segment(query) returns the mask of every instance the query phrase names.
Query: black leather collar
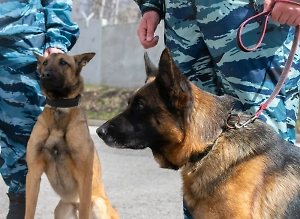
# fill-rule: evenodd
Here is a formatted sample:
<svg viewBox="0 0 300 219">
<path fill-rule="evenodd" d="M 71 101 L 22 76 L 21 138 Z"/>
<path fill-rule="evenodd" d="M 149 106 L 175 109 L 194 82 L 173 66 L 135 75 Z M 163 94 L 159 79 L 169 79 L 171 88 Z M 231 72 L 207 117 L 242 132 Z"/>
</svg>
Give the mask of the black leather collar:
<svg viewBox="0 0 300 219">
<path fill-rule="evenodd" d="M 203 159 L 211 150 L 213 146 L 214 145 L 211 145 L 207 147 L 207 149 L 206 147 L 204 151 L 200 153 L 196 153 L 192 154 L 189 160 L 189 161 L 194 163 L 199 161 Z"/>
<path fill-rule="evenodd" d="M 82 95 L 79 95 L 74 98 L 70 99 L 57 99 L 51 100 L 47 98 L 46 100 L 46 104 L 47 104 L 53 107 L 60 108 L 67 108 L 74 107 L 78 106 L 81 96 Z"/>
</svg>

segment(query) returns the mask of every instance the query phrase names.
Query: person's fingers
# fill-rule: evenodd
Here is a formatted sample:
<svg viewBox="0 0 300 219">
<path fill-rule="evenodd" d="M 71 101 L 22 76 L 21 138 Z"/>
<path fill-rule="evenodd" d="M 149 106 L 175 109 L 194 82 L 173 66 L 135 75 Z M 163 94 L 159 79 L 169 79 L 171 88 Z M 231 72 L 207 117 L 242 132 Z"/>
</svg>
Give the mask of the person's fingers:
<svg viewBox="0 0 300 219">
<path fill-rule="evenodd" d="M 300 25 L 300 16 L 298 16 L 294 21 L 294 22 L 289 25 L 291 26 L 296 26 Z"/>
<path fill-rule="evenodd" d="M 158 36 L 153 37 L 160 19 L 160 18 L 157 12 L 153 11 L 149 11 L 144 14 L 140 22 L 137 32 L 141 45 L 146 49 L 156 46 L 158 42 L 159 38 Z"/>
<path fill-rule="evenodd" d="M 144 40 L 146 39 L 147 31 L 147 25 L 146 18 L 144 17 L 142 17 L 140 21 L 140 23 L 137 30 L 137 35 L 139 36 L 140 40 Z"/>
<path fill-rule="evenodd" d="M 290 16 L 287 20 L 286 23 L 286 24 L 290 26 L 297 26 L 294 24 L 297 18 L 297 16 L 295 15 Z"/>
<path fill-rule="evenodd" d="M 46 57 L 52 53 L 63 53 L 65 52 L 61 50 L 61 49 L 49 47 L 50 48 L 45 49 L 43 56 Z"/>
<path fill-rule="evenodd" d="M 159 22 L 160 18 L 157 12 L 153 11 L 147 11 L 143 16 L 144 20 L 146 24 L 146 40 L 149 42 L 153 40 L 155 31 L 156 31 L 157 26 Z"/>
<path fill-rule="evenodd" d="M 146 39 L 147 33 L 147 28 L 146 30 L 147 26 L 146 23 L 142 22 L 142 19 L 141 21 L 137 31 L 137 34 L 139 38 L 141 44 L 144 48 L 147 47 L 147 43 Z"/>
<path fill-rule="evenodd" d="M 155 31 L 157 26 L 157 24 L 155 24 L 153 20 L 148 20 L 147 23 L 147 28 L 146 41 L 150 42 L 151 41 L 153 40 Z"/>
<path fill-rule="evenodd" d="M 277 6 L 275 6 L 271 13 L 271 15 L 270 16 L 273 21 L 278 22 L 279 19 L 282 15 L 282 11 L 280 10 L 277 9 L 279 8 L 275 8 Z"/>
<path fill-rule="evenodd" d="M 140 41 L 141 45 L 146 49 L 152 48 L 153 47 L 157 45 L 158 44 L 159 36 L 155 36 L 151 41 L 147 41 L 146 39 L 142 41 Z"/>
<path fill-rule="evenodd" d="M 139 39 L 141 43 L 146 40 L 146 29 L 139 27 L 137 30 L 137 34 Z"/>
<path fill-rule="evenodd" d="M 277 20 L 278 23 L 282 24 L 286 24 L 289 18 L 289 15 L 285 14 L 281 14 Z"/>
<path fill-rule="evenodd" d="M 272 8 L 274 1 L 275 0 L 265 0 L 264 3 L 264 11 L 266 11 Z"/>
<path fill-rule="evenodd" d="M 49 54 L 54 53 L 64 53 L 64 51 L 60 50 L 62 49 L 54 48 L 49 48 Z"/>
<path fill-rule="evenodd" d="M 45 50 L 43 56 L 46 57 L 50 54 L 49 53 L 48 50 Z"/>
<path fill-rule="evenodd" d="M 271 18 L 272 20 L 281 24 L 287 24 L 291 26 L 296 26 L 300 24 L 298 19 L 297 19 L 300 15 L 300 6 L 298 6 L 298 5 L 286 2 L 277 2 L 274 6 L 271 13 Z"/>
<path fill-rule="evenodd" d="M 151 41 L 146 41 L 146 46 L 147 48 L 145 49 L 154 47 L 158 44 L 159 36 L 155 36 L 154 39 L 153 37 Z"/>
</svg>

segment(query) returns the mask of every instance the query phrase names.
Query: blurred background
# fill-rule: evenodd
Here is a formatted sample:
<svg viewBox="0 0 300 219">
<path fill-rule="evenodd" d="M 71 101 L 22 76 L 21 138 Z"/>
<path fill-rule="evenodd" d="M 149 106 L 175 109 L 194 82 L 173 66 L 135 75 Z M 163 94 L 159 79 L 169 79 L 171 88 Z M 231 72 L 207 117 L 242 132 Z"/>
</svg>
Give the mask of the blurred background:
<svg viewBox="0 0 300 219">
<path fill-rule="evenodd" d="M 138 22 L 141 16 L 139 12 L 138 8 L 136 4 L 133 0 L 96 0 L 92 1 L 86 0 L 74 0 L 73 3 L 73 16 L 75 20 L 81 19 L 85 19 L 85 15 L 93 14 L 94 19 L 103 19 L 103 23 L 108 24 L 114 24 L 131 23 Z"/>
<path fill-rule="evenodd" d="M 144 52 L 143 48 L 140 44 L 136 33 L 141 16 L 138 6 L 133 0 L 97 0 L 93 1 L 83 0 L 75 0 L 73 3 L 73 19 L 80 27 L 81 35 L 71 53 L 76 54 L 86 52 L 96 52 L 96 56 L 92 60 L 88 66 L 83 70 L 83 74 L 86 84 L 97 86 L 110 86 L 126 88 L 136 88 L 143 85 L 145 77 L 143 56 Z M 157 29 L 157 33 L 160 37 L 160 41 L 158 46 L 148 51 L 149 55 L 153 60 L 154 63 L 157 63 L 161 52 L 164 48 L 163 43 L 163 26 L 161 23 Z"/>
<path fill-rule="evenodd" d="M 85 110 L 89 120 L 106 120 L 118 114 L 126 108 L 128 99 L 132 92 L 144 84 L 145 79 L 144 52 L 146 52 L 140 44 L 137 34 L 137 30 L 141 16 L 138 5 L 132 0 L 96 0 L 92 1 L 86 0 L 73 0 L 73 20 L 80 26 L 80 36 L 76 44 L 69 54 L 73 55 L 88 52 L 95 52 L 96 54 L 89 64 L 83 68 L 82 75 L 85 82 L 85 89 L 81 103 Z M 153 63 L 158 64 L 159 58 L 161 53 L 164 48 L 163 37 L 163 22 L 160 22 L 155 34 L 161 37 L 157 46 L 147 51 Z"/>
</svg>

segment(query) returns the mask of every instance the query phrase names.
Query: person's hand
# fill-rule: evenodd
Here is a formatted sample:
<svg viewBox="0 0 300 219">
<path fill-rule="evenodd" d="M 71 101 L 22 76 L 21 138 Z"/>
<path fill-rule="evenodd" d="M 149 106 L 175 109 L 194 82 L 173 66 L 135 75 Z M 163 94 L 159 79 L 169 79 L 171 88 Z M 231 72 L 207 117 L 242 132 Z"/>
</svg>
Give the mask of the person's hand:
<svg viewBox="0 0 300 219">
<path fill-rule="evenodd" d="M 47 48 L 44 52 L 43 56 L 46 57 L 52 53 L 63 53 L 65 52 L 57 48 L 48 47 L 50 48 Z"/>
<path fill-rule="evenodd" d="M 160 37 L 156 36 L 154 38 L 154 33 L 160 21 L 160 17 L 158 13 L 155 11 L 149 11 L 145 13 L 141 19 L 137 32 L 141 45 L 146 49 L 156 46 L 158 42 L 159 38 Z"/>
<path fill-rule="evenodd" d="M 295 26 L 300 25 L 300 5 L 295 4 L 286 2 L 276 2 L 273 0 L 265 0 L 264 3 L 264 10 L 268 10 L 272 8 L 273 4 L 274 6 L 271 13 L 271 18 L 272 20 L 281 24 L 286 24 L 291 26 Z"/>
</svg>

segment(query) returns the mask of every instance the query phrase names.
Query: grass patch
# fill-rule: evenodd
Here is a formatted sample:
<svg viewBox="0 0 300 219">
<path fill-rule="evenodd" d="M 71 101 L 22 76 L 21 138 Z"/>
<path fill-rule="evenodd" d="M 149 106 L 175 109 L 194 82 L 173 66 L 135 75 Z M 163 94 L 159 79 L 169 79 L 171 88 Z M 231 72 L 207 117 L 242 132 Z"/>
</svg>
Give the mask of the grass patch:
<svg viewBox="0 0 300 219">
<path fill-rule="evenodd" d="M 117 115 L 121 112 L 126 109 L 128 100 L 131 95 L 136 88 L 119 88 L 99 86 L 93 86 L 87 85 L 82 95 L 81 103 L 86 113 L 88 119 L 99 120 L 106 120 L 111 118 Z"/>
</svg>

